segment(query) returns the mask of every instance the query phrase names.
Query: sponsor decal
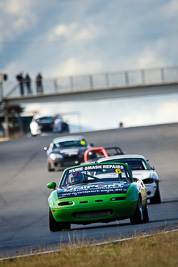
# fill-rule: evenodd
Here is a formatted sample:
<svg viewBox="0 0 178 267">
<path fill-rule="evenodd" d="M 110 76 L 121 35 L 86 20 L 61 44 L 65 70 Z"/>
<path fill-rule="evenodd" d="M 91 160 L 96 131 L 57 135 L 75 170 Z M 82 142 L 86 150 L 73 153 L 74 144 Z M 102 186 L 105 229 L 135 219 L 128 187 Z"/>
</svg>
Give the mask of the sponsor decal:
<svg viewBox="0 0 178 267">
<path fill-rule="evenodd" d="M 97 195 L 106 194 L 117 194 L 126 193 L 129 186 L 129 185 L 124 184 L 124 185 L 117 183 L 112 183 L 108 184 L 104 184 L 100 185 L 96 184 L 89 185 L 75 186 L 68 186 L 70 187 L 63 189 L 65 190 L 59 190 L 58 193 L 58 198 L 76 197 L 85 196 Z"/>
<path fill-rule="evenodd" d="M 70 168 L 69 173 L 80 172 L 78 171 L 83 171 L 83 167 L 79 167 L 77 168 L 71 169 Z"/>
<path fill-rule="evenodd" d="M 81 140 L 80 144 L 81 142 L 81 145 L 85 146 L 83 145 L 87 145 L 86 144 L 85 140 Z"/>
<path fill-rule="evenodd" d="M 123 169 L 124 167 L 119 165 L 115 165 L 111 164 L 113 165 L 100 165 L 103 166 L 103 169 L 109 168 L 110 169 L 117 169 L 118 168 Z"/>
<path fill-rule="evenodd" d="M 115 172 L 119 174 L 121 173 L 121 169 L 116 169 Z"/>
<path fill-rule="evenodd" d="M 69 173 L 71 173 L 79 171 L 86 171 L 91 170 L 106 169 L 117 169 L 115 170 L 117 173 L 121 173 L 121 169 L 124 169 L 124 167 L 119 165 L 115 165 L 111 164 L 113 165 L 92 165 L 81 167 L 76 168 L 72 169 L 69 170 Z"/>
</svg>

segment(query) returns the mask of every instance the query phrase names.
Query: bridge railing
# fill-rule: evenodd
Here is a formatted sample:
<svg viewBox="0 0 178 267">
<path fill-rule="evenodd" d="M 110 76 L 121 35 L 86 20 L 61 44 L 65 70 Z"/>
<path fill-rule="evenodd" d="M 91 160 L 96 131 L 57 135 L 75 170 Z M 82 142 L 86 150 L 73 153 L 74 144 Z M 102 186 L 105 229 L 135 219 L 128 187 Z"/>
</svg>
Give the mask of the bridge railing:
<svg viewBox="0 0 178 267">
<path fill-rule="evenodd" d="M 104 73 L 85 75 L 71 76 L 61 77 L 49 79 L 43 79 L 43 94 L 47 95 L 48 94 L 79 92 L 81 91 L 110 89 L 112 88 L 127 87 L 145 85 L 162 84 L 172 82 L 178 82 L 178 66 L 174 67 L 156 68 L 150 69 L 146 69 L 126 71 L 113 72 L 109 73 Z M 19 97 L 21 96 L 19 86 L 19 84 L 15 84 L 11 82 L 4 82 L 3 87 L 3 97 L 8 98 Z M 32 80 L 31 85 L 32 95 L 37 95 L 36 84 L 34 80 Z M 31 95 L 27 93 L 26 84 L 24 82 L 24 96 Z"/>
</svg>

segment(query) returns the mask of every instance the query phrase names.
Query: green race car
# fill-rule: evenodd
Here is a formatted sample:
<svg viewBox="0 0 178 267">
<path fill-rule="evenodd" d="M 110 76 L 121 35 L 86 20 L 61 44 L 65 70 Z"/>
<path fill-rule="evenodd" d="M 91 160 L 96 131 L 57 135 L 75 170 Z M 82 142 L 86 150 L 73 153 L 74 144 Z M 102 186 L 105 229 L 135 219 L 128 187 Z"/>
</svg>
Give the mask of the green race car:
<svg viewBox="0 0 178 267">
<path fill-rule="evenodd" d="M 58 188 L 55 182 L 47 183 L 47 187 L 54 190 L 50 195 L 48 199 L 49 207 L 49 225 L 50 231 L 60 231 L 63 229 L 70 229 L 71 224 L 86 224 L 98 222 L 108 222 L 130 218 L 131 223 L 135 224 L 149 221 L 149 215 L 146 194 L 146 188 L 144 184 L 141 180 L 133 178 L 128 165 L 121 163 L 95 163 L 91 164 L 86 164 L 72 167 L 65 169 L 62 176 Z"/>
</svg>

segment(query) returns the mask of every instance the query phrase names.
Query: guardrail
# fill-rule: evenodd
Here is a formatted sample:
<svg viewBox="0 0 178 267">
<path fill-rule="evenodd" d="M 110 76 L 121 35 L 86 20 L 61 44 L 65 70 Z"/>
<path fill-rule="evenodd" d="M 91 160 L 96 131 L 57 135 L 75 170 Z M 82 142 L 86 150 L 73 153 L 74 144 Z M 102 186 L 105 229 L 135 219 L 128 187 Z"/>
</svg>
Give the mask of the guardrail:
<svg viewBox="0 0 178 267">
<path fill-rule="evenodd" d="M 43 79 L 43 92 L 38 93 L 36 89 L 36 83 L 33 79 L 31 82 L 31 89 L 33 95 L 42 94 L 49 94 L 78 92 L 83 91 L 104 89 L 119 88 L 144 85 L 161 84 L 174 82 L 178 82 L 178 67 L 153 68 L 151 69 L 146 69 L 126 71 L 122 71 L 116 72 L 95 74 L 75 76 L 61 77 L 49 79 Z M 3 87 L 3 98 L 21 97 L 19 85 L 17 82 L 15 85 L 9 82 L 4 82 Z M 30 96 L 27 92 L 26 84 L 23 82 L 25 96 L 29 95 Z"/>
</svg>

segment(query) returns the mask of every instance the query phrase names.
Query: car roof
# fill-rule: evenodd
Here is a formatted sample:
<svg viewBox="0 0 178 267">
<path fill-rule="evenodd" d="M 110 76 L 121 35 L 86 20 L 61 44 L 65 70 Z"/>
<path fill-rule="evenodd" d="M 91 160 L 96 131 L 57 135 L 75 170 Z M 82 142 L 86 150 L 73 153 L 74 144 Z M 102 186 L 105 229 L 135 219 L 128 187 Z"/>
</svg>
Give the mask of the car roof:
<svg viewBox="0 0 178 267">
<path fill-rule="evenodd" d="M 53 142 L 70 141 L 71 140 L 79 140 L 86 139 L 82 136 L 64 136 L 62 137 L 58 137 L 53 139 Z"/>
<path fill-rule="evenodd" d="M 143 155 L 133 154 L 130 154 L 126 155 L 119 155 L 111 156 L 106 158 L 102 158 L 97 161 L 98 162 L 102 162 L 110 160 L 121 159 L 133 159 L 137 158 L 135 159 L 140 158 L 146 160 L 146 159 Z"/>
</svg>

